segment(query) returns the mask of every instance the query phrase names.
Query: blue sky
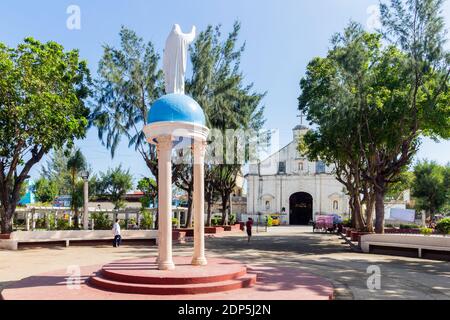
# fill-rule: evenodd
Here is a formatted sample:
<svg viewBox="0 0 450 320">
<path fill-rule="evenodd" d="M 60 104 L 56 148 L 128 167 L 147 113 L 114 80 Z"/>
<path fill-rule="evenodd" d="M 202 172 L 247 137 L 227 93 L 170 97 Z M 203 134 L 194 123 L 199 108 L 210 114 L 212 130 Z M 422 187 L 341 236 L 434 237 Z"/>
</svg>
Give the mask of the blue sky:
<svg viewBox="0 0 450 320">
<path fill-rule="evenodd" d="M 102 44 L 117 45 L 119 28 L 124 25 L 134 30 L 147 41 L 152 41 L 161 54 L 167 36 L 173 24 L 178 22 L 186 32 L 195 24 L 200 31 L 210 24 L 222 24 L 225 31 L 229 31 L 236 19 L 242 22 L 240 39 L 246 41 L 246 48 L 241 65 L 248 83 L 253 82 L 257 90 L 269 92 L 263 102 L 266 107 L 267 128 L 278 129 L 280 134 L 280 145 L 286 145 L 292 138 L 292 128 L 299 123 L 297 108 L 297 98 L 300 92 L 299 81 L 304 74 L 306 65 L 314 57 L 326 54 L 332 34 L 342 30 L 351 18 L 365 25 L 370 21 L 370 7 L 378 4 L 378 0 L 194 0 L 168 0 L 164 1 L 134 0 L 125 1 L 111 0 L 74 0 L 70 1 L 54 0 L 31 1 L 17 0 L 1 0 L 0 5 L 0 41 L 12 47 L 29 35 L 43 41 L 54 40 L 64 45 L 67 49 L 78 48 L 82 57 L 87 60 L 94 76 L 102 53 Z M 115 160 L 111 159 L 108 151 L 98 141 L 95 128 L 88 133 L 86 139 L 77 143 L 96 172 L 122 163 L 125 168 L 130 168 L 137 179 L 150 173 L 140 157 L 123 142 L 119 148 Z M 430 158 L 442 163 L 450 162 L 450 142 L 435 143 L 425 138 L 417 158 Z M 78 5 L 81 10 L 81 30 L 70 30 L 65 26 L 68 16 L 66 12 L 68 5 Z M 450 1 L 446 1 L 444 10 L 447 26 L 450 26 Z M 38 177 L 41 165 L 37 165 L 32 171 L 32 178 Z"/>
</svg>

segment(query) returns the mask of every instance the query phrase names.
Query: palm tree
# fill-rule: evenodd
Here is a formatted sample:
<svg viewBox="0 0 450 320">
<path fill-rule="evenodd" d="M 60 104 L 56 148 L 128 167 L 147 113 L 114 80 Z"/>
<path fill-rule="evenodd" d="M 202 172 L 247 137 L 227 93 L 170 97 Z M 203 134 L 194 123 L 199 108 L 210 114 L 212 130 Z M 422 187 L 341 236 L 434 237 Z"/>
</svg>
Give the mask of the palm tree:
<svg viewBox="0 0 450 320">
<path fill-rule="evenodd" d="M 71 207 L 74 212 L 74 224 L 75 228 L 79 228 L 79 215 L 78 211 L 79 207 L 79 201 L 76 201 L 77 197 L 77 179 L 82 170 L 86 170 L 87 165 L 86 164 L 86 160 L 80 149 L 76 149 L 75 151 L 68 160 L 67 165 L 67 170 L 70 172 L 71 178 L 72 193 L 71 196 L 72 200 L 71 203 Z"/>
</svg>

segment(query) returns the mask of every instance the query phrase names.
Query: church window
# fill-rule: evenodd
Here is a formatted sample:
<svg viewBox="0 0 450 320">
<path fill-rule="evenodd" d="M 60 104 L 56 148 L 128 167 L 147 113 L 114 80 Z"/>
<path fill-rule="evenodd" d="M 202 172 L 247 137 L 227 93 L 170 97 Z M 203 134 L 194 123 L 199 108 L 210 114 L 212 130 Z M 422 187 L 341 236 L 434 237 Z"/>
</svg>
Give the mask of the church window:
<svg viewBox="0 0 450 320">
<path fill-rule="evenodd" d="M 333 203 L 333 210 L 339 210 L 339 205 L 337 200 L 334 200 Z"/>
<path fill-rule="evenodd" d="M 285 161 L 281 161 L 280 163 L 279 161 L 278 169 L 278 173 L 281 174 L 285 174 L 286 172 L 286 163 Z"/>
</svg>

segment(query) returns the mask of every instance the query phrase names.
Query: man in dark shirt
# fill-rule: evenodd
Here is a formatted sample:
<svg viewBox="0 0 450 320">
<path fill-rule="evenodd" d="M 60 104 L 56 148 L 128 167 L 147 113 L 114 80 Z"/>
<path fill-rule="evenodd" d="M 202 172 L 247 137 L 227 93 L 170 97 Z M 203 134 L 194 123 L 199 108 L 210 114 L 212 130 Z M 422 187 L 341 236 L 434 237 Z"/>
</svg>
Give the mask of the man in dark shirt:
<svg viewBox="0 0 450 320">
<path fill-rule="evenodd" d="M 248 242 L 250 242 L 252 234 L 252 230 L 253 220 L 252 218 L 248 218 L 248 221 L 246 223 L 246 227 L 248 238 Z"/>
</svg>

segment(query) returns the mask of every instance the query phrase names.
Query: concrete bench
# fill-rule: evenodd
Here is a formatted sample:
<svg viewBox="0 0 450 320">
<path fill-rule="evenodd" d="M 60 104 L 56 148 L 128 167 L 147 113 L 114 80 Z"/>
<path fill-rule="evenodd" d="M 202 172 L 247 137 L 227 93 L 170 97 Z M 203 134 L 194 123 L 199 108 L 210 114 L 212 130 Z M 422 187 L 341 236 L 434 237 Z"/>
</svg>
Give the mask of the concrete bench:
<svg viewBox="0 0 450 320">
<path fill-rule="evenodd" d="M 431 235 L 401 234 L 371 234 L 367 235 L 362 235 L 360 239 L 360 245 L 363 252 L 368 253 L 373 252 L 375 248 L 389 248 L 394 250 L 398 247 L 400 251 L 403 250 L 412 249 L 416 252 L 416 256 L 420 258 L 423 257 L 423 252 L 443 252 L 450 257 L 450 237 L 446 236 Z"/>
<path fill-rule="evenodd" d="M 67 247 L 70 245 L 70 242 L 77 243 L 101 241 L 112 241 L 113 237 L 112 231 L 108 230 L 71 230 L 67 231 L 20 231 L 11 233 L 10 238 L 0 240 L 0 249 L 13 250 L 18 250 L 19 246 L 23 244 L 30 244 L 28 245 L 48 243 L 51 244 L 60 243 Z M 157 230 L 122 230 L 122 237 L 125 241 L 129 240 L 133 241 L 142 240 L 157 240 Z"/>
</svg>

